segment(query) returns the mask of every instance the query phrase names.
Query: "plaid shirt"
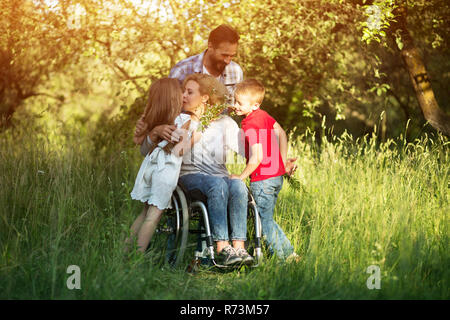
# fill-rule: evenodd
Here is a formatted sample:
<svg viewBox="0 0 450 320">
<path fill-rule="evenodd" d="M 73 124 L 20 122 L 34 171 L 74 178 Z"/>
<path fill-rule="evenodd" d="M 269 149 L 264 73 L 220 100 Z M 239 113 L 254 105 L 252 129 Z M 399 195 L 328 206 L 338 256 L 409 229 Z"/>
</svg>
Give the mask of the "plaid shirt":
<svg viewBox="0 0 450 320">
<path fill-rule="evenodd" d="M 170 71 L 169 78 L 177 78 L 181 83 L 189 75 L 195 73 L 203 73 L 203 58 L 206 51 L 199 54 L 189 57 L 177 63 Z M 236 62 L 231 61 L 225 68 L 223 72 L 218 79 L 226 86 L 230 95 L 230 99 L 229 103 L 234 104 L 234 91 L 236 84 L 237 84 L 243 81 L 243 72 L 240 66 Z"/>
</svg>

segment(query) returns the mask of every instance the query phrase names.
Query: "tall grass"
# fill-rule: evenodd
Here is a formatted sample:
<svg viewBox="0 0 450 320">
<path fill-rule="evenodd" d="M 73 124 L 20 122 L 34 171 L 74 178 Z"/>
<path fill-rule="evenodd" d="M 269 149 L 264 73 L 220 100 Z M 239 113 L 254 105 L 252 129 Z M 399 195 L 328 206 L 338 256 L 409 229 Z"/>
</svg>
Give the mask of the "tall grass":
<svg viewBox="0 0 450 320">
<path fill-rule="evenodd" d="M 401 139 L 378 143 L 376 136 L 354 139 L 348 135 L 315 141 L 313 135 L 306 134 L 291 141 L 289 154 L 298 157 L 299 169 L 296 174 L 303 187 L 294 191 L 287 183 L 280 194 L 274 218 L 285 231 L 302 259 L 299 263 L 282 263 L 269 259 L 257 269 L 225 273 L 201 272 L 193 276 L 186 273 L 182 267 L 175 269 L 153 265 L 148 258 L 136 257 L 124 259 L 121 246 L 131 224 L 141 209 L 141 204 L 130 199 L 129 194 L 141 161 L 138 150 L 130 147 L 114 148 L 98 154 L 88 135 L 75 133 L 55 135 L 45 132 L 41 134 L 27 131 L 15 134 L 8 133 L 0 135 L 0 298 L 5 299 L 404 299 L 449 299 L 450 271 L 448 232 L 449 192 L 449 141 L 441 136 L 426 136 L 409 143 Z M 81 272 L 81 290 L 69 290 L 66 285 L 68 265 L 79 265 Z M 366 271 L 369 265 L 378 265 L 381 271 L 381 290 L 368 290 L 366 283 L 369 275 Z M 229 166 L 235 172 L 240 166 Z"/>
</svg>

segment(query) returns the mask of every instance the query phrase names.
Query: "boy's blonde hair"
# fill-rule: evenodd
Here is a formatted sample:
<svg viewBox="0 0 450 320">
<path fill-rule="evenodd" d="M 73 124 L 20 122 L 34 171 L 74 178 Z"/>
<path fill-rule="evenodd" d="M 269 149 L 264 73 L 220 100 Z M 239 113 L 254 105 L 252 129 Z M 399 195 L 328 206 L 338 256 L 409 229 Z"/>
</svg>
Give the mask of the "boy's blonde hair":
<svg viewBox="0 0 450 320">
<path fill-rule="evenodd" d="M 188 81 L 194 81 L 199 84 L 199 90 L 202 95 L 208 95 L 209 99 L 207 103 L 211 106 L 223 104 L 225 103 L 228 97 L 228 92 L 224 84 L 218 81 L 217 79 L 210 75 L 206 74 L 195 73 L 187 76 L 183 82 L 183 89 Z"/>
<path fill-rule="evenodd" d="M 236 85 L 235 94 L 236 95 L 248 95 L 252 97 L 255 103 L 261 104 L 263 100 L 265 92 L 265 88 L 261 82 L 255 79 L 247 79 Z"/>
</svg>

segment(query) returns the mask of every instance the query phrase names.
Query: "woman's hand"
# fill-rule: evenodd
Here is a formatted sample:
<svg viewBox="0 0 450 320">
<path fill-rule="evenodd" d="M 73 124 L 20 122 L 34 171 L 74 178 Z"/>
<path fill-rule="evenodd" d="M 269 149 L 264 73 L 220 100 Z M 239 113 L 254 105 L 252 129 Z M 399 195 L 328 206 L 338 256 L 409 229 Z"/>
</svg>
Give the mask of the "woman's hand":
<svg viewBox="0 0 450 320">
<path fill-rule="evenodd" d="M 177 156 L 183 156 L 190 148 L 190 141 L 187 130 L 182 128 L 179 128 L 172 132 L 172 142 L 179 142 L 173 147 L 172 152 Z M 174 141 L 174 137 L 178 137 L 178 139 Z"/>
<path fill-rule="evenodd" d="M 165 140 L 171 142 L 178 142 L 180 137 L 181 136 L 177 133 L 173 134 L 174 132 L 177 128 L 175 125 L 171 125 L 163 124 L 165 125 L 160 125 L 153 128 L 150 133 L 149 135 L 151 140 L 154 142 L 158 141 L 160 137 L 160 139 Z"/>
<path fill-rule="evenodd" d="M 237 179 L 241 180 L 241 179 L 240 175 L 232 174 L 231 173 L 230 179 Z"/>
<path fill-rule="evenodd" d="M 169 141 L 172 142 L 179 142 L 183 140 L 188 138 L 188 132 L 186 129 L 182 128 L 176 128 L 172 133 Z"/>
</svg>

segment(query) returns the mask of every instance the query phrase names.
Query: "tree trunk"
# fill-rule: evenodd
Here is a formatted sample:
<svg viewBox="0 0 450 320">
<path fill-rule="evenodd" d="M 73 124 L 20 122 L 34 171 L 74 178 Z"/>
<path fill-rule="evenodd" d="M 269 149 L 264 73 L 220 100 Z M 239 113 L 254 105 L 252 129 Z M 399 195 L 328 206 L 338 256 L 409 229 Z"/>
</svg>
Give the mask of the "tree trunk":
<svg viewBox="0 0 450 320">
<path fill-rule="evenodd" d="M 409 74 L 416 96 L 424 117 L 433 127 L 448 136 L 450 136 L 450 116 L 443 112 L 439 107 L 437 102 L 424 64 L 418 49 L 415 46 L 413 40 L 408 32 L 406 19 L 407 15 L 406 5 L 398 1 L 398 7 L 395 11 L 397 22 L 391 25 L 394 27 L 392 35 L 395 36 L 399 31 L 403 47 L 399 49 L 406 68 Z"/>
<path fill-rule="evenodd" d="M 11 127 L 12 125 L 12 117 L 17 108 L 17 105 L 13 104 L 10 104 L 5 112 L 1 112 L 0 115 L 0 132 L 2 132 Z"/>
</svg>

